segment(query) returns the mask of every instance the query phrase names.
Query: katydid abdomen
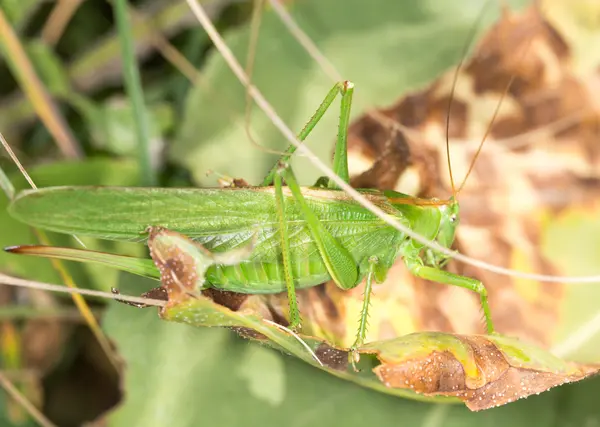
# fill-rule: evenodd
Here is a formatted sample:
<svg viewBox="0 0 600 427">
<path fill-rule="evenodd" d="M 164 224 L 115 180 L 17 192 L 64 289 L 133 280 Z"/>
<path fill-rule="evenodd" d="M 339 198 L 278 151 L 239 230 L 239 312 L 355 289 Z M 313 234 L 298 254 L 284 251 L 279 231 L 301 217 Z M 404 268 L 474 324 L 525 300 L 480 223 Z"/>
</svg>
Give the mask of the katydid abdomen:
<svg viewBox="0 0 600 427">
<path fill-rule="evenodd" d="M 160 226 L 186 235 L 213 252 L 226 252 L 248 244 L 256 238 L 250 258 L 235 265 L 219 265 L 210 267 L 206 276 L 207 285 L 218 289 L 251 294 L 283 292 L 286 286 L 274 191 L 272 187 L 229 188 L 219 189 L 105 188 L 98 187 L 57 187 L 22 193 L 11 205 L 10 211 L 13 216 L 31 225 L 53 231 L 114 240 L 140 241 L 146 238 L 143 233 L 147 226 Z M 351 254 L 359 271 L 357 283 L 365 277 L 369 257 L 375 256 L 379 259 L 380 267 L 387 270 L 398 255 L 399 248 L 405 236 L 360 205 L 342 191 L 304 187 L 303 191 L 306 201 L 325 227 Z M 332 279 L 297 202 L 289 192 L 285 191 L 285 214 L 288 226 L 291 268 L 296 287 L 304 288 L 318 285 Z M 385 211 L 402 220 L 404 216 L 390 204 L 382 193 L 370 190 L 363 193 Z"/>
<path fill-rule="evenodd" d="M 248 260 L 235 265 L 222 266 L 218 265 L 209 268 L 206 275 L 206 280 L 214 288 L 243 293 L 275 293 L 285 291 L 286 285 L 279 243 L 274 243 L 271 249 L 273 254 L 259 256 L 255 254 Z M 326 228 L 334 235 L 338 231 L 337 239 L 350 250 L 359 271 L 358 282 L 366 275 L 368 258 L 374 254 L 380 259 L 394 260 L 397 255 L 400 241 L 397 231 L 384 225 L 356 225 L 348 228 L 341 222 Z M 290 258 L 295 286 L 299 289 L 318 285 L 331 279 L 324 262 L 306 226 L 290 226 L 290 232 L 293 236 L 290 241 L 291 251 Z M 265 233 L 276 236 L 276 228 L 264 228 L 259 232 L 259 236 Z M 216 250 L 210 245 L 210 240 L 198 239 L 208 250 Z M 238 245 L 228 245 L 229 250 L 234 248 Z M 252 231 L 247 236 L 252 239 Z"/>
</svg>

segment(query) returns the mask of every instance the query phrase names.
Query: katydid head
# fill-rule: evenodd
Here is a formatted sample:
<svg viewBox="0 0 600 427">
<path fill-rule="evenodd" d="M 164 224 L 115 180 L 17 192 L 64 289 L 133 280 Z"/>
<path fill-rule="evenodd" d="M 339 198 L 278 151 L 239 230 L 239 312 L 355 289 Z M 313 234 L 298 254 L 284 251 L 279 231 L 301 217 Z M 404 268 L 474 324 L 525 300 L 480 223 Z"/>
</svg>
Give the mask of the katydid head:
<svg viewBox="0 0 600 427">
<path fill-rule="evenodd" d="M 459 211 L 460 210 L 458 201 L 452 197 L 447 204 L 441 205 L 438 209 L 441 214 L 438 233 L 435 239 L 442 247 L 450 248 L 453 243 L 455 238 L 456 228 L 458 226 L 460 218 Z"/>
</svg>

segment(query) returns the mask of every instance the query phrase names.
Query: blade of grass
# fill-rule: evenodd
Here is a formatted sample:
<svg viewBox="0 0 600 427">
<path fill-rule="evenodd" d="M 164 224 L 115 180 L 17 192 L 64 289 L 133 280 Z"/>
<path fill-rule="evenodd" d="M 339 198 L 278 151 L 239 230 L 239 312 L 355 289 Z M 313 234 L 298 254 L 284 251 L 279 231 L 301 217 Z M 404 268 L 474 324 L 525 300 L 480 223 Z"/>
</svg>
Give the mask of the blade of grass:
<svg viewBox="0 0 600 427">
<path fill-rule="evenodd" d="M 100 40 L 83 53 L 75 57 L 72 63 L 66 65 L 71 85 L 86 93 L 103 88 L 108 84 L 121 81 L 121 63 L 119 41 L 116 34 L 110 34 Z M 138 61 L 147 57 L 160 47 L 154 42 L 155 37 L 151 30 L 159 33 L 166 39 L 195 24 L 195 20 L 190 19 L 189 9 L 184 0 L 174 0 L 155 10 L 135 12 L 147 23 L 151 21 L 151 27 L 136 20 L 132 29 Z M 12 133 L 31 122 L 35 114 L 30 105 L 19 91 L 2 97 L 0 101 L 0 126 L 6 134 Z M 186 53 L 187 58 L 203 54 L 203 42 L 207 37 L 202 33 L 194 33 L 199 35 L 199 46 L 190 53 Z M 213 2 L 210 9 L 211 16 L 221 10 L 223 6 L 218 2 Z"/>
<path fill-rule="evenodd" d="M 121 81 L 122 59 L 120 53 L 118 34 L 112 34 L 102 39 L 94 46 L 74 59 L 73 63 L 69 64 L 68 71 L 73 85 L 86 92 L 100 89 L 109 82 Z M 138 15 L 143 16 L 144 20 L 152 23 L 152 28 L 168 38 L 176 34 L 192 25 L 187 4 L 180 0 L 174 0 L 154 11 L 137 11 Z M 154 52 L 152 41 L 153 37 L 148 26 L 135 23 L 131 29 L 136 48 L 136 53 L 138 60 L 144 59 Z"/>
<path fill-rule="evenodd" d="M 64 156 L 68 158 L 78 158 L 82 156 L 81 149 L 70 131 L 48 92 L 38 77 L 19 40 L 2 10 L 0 8 L 0 43 L 8 64 L 22 89 L 29 99 L 41 120 L 54 138 Z"/>
<path fill-rule="evenodd" d="M 140 170 L 140 181 L 141 185 L 148 186 L 156 185 L 157 180 L 152 166 L 149 125 L 147 113 L 142 90 L 139 72 L 134 52 L 133 38 L 129 20 L 127 0 L 114 0 L 113 6 L 121 47 L 123 58 L 123 67 L 126 93 L 130 100 L 132 106 L 138 142 L 138 151 Z"/>
<path fill-rule="evenodd" d="M 65 29 L 71 19 L 81 4 L 82 0 L 71 0 L 69 1 L 58 1 L 54 6 L 41 32 L 41 38 L 47 43 L 52 46 L 56 44 L 64 32 Z"/>
<path fill-rule="evenodd" d="M 12 321 L 9 320 L 0 322 L 0 357 L 3 372 L 17 372 L 23 369 L 23 361 L 22 342 L 21 337 L 15 325 Z M 17 401 L 15 406 L 12 402 L 7 402 L 5 409 L 7 417 L 16 423 L 23 421 L 26 417 L 24 409 Z M 24 395 L 26 395 L 26 389 L 21 381 L 15 381 L 19 386 Z"/>
<path fill-rule="evenodd" d="M 26 27 L 31 21 L 31 20 L 43 5 L 44 0 L 22 1 L 11 1 L 4 0 L 0 2 L 7 18 L 18 31 Z"/>
<path fill-rule="evenodd" d="M 157 51 L 179 71 L 193 84 L 200 78 L 200 73 L 176 47 L 172 45 L 159 29 L 155 27 L 154 23 L 144 15 L 140 13 L 134 8 L 130 7 L 129 10 L 135 27 L 141 26 L 147 30 L 150 38 L 151 45 L 155 47 Z"/>
<path fill-rule="evenodd" d="M 2 360 L 2 370 L 18 370 L 22 368 L 22 349 L 20 337 L 13 323 L 8 321 L 0 323 L 0 344 Z"/>
</svg>

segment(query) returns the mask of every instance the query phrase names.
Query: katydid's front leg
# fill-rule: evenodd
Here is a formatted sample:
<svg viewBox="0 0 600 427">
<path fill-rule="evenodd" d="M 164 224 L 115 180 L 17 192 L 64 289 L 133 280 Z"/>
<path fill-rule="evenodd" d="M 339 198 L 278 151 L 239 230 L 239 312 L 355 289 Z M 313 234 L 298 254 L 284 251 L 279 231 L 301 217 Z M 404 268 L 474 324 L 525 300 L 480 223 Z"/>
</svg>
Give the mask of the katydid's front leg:
<svg viewBox="0 0 600 427">
<path fill-rule="evenodd" d="M 487 291 L 481 281 L 471 278 L 465 276 L 461 276 L 447 271 L 432 267 L 425 266 L 415 250 L 414 252 L 404 256 L 404 261 L 411 273 L 418 277 L 435 282 L 448 285 L 457 286 L 471 290 L 479 295 L 488 333 L 492 335 L 495 331 L 492 320 L 487 295 Z"/>
</svg>

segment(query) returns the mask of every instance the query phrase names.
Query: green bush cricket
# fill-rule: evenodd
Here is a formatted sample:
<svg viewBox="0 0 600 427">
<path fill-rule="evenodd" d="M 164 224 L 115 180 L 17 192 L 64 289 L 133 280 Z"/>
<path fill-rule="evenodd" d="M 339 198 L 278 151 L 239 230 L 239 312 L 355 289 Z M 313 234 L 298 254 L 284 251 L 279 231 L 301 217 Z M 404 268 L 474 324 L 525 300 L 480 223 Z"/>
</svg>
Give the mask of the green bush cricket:
<svg viewBox="0 0 600 427">
<path fill-rule="evenodd" d="M 331 279 L 342 289 L 351 289 L 366 280 L 365 294 L 353 351 L 357 351 L 366 338 L 369 303 L 373 282 L 381 282 L 398 256 L 402 257 L 409 270 L 415 275 L 424 279 L 468 289 L 479 294 L 488 333 L 494 332 L 486 291 L 480 281 L 441 270 L 446 257 L 435 252 L 384 222 L 327 179 L 322 177 L 313 187 L 300 187 L 288 162 L 295 149 L 292 145 L 257 187 L 198 189 L 99 187 L 53 187 L 19 193 L 8 209 L 13 217 L 32 226 L 52 231 L 116 240 L 139 240 L 142 232 L 149 226 L 159 226 L 188 236 L 213 253 L 228 252 L 246 246 L 255 238 L 253 250 L 249 258 L 235 265 L 213 265 L 207 270 L 206 281 L 202 287 L 251 294 L 288 292 L 290 328 L 300 328 L 301 320 L 296 301 L 295 290 L 318 285 Z M 459 219 L 459 206 L 454 194 L 448 201 L 418 199 L 398 192 L 363 189 L 361 193 L 384 212 L 415 232 L 447 248 L 451 246 Z M 305 139 L 339 94 L 341 101 L 338 135 L 333 162 L 333 171 L 347 183 L 349 179 L 346 151 L 349 118 L 354 86 L 346 80 L 333 86 L 316 112 L 298 136 L 299 141 Z"/>
<path fill-rule="evenodd" d="M 493 331 L 484 287 L 479 282 L 465 283 L 469 278 L 454 275 L 446 276 L 442 268 L 449 257 L 411 239 L 364 209 L 332 182 L 322 177 L 313 187 L 299 187 L 288 162 L 294 150 L 293 145 L 276 164 L 259 187 L 249 187 L 241 181 L 232 180 L 232 188 L 195 190 L 171 189 L 94 189 L 78 188 L 49 190 L 39 196 L 46 199 L 38 211 L 51 214 L 46 228 L 52 229 L 53 224 L 83 235 L 91 231 L 92 235 L 123 240 L 142 240 L 141 234 L 148 232 L 148 244 L 154 259 L 152 236 L 160 227 L 141 228 L 149 224 L 171 224 L 178 230 L 188 230 L 181 240 L 186 245 L 198 247 L 201 251 L 211 247 L 208 257 L 219 261 L 216 266 L 207 266 L 209 281 L 198 283 L 198 290 L 209 288 L 252 293 L 288 292 L 290 326 L 299 327 L 302 322 L 296 304 L 296 289 L 306 288 L 332 278 L 341 289 L 350 289 L 363 282 L 367 284 L 357 337 L 351 349 L 365 351 L 369 346 L 360 346 L 366 340 L 369 303 L 373 283 L 383 280 L 397 256 L 401 256 L 411 271 L 417 276 L 474 290 L 480 295 L 489 331 Z M 459 216 L 457 197 L 471 170 L 456 191 L 451 174 L 452 196 L 448 201 L 420 199 L 391 191 L 359 190 L 362 194 L 389 216 L 427 239 L 432 239 L 446 249 L 452 245 Z M 336 150 L 335 173 L 348 183 L 346 152 L 347 117 L 344 113 L 344 101 L 349 113 L 353 86 L 347 81 L 334 86 L 321 106 L 326 110 L 338 94 L 342 96 L 342 111 L 337 148 L 343 147 L 340 156 Z M 135 268 L 139 274 L 157 278 L 154 265 L 148 260 L 135 260 L 141 263 Z M 103 261 L 78 249 L 80 260 L 109 263 L 120 258 L 106 253 Z M 91 228 L 78 228 L 78 223 L 71 218 L 56 219 L 61 213 L 89 219 Z M 106 220 L 128 225 L 121 229 L 108 231 L 94 222 Z M 152 221 L 132 219 L 138 224 L 127 223 L 140 206 Z M 417 348 L 432 349 L 432 344 L 422 337 L 427 333 L 418 333 Z M 112 219 L 104 215 L 109 205 L 123 208 Z M 299 138 L 304 139 L 319 120 L 313 117 Z M 80 191 L 90 190 L 90 198 L 99 198 L 91 203 L 86 196 L 78 196 Z M 224 207 L 225 220 L 218 224 L 220 207 Z M 309 346 L 305 344 L 318 363 L 324 366 Z M 186 211 L 191 219 L 195 224 L 187 224 Z M 115 199 L 130 198 L 119 205 Z M 198 244 L 194 245 L 186 236 L 192 236 Z M 195 248 L 184 254 L 194 256 Z M 352 362 L 356 361 L 358 352 L 354 351 Z M 257 247 L 256 236 L 263 238 Z M 275 252 L 271 263 L 270 252 Z M 147 303 L 136 303 L 141 307 Z"/>
</svg>

